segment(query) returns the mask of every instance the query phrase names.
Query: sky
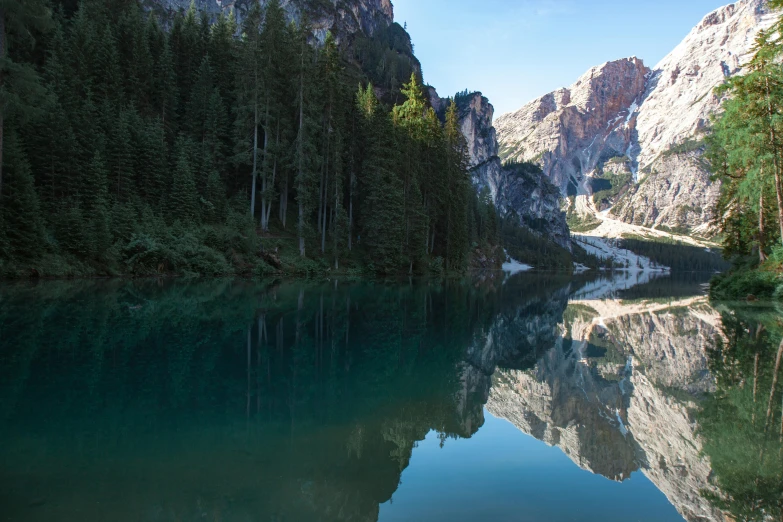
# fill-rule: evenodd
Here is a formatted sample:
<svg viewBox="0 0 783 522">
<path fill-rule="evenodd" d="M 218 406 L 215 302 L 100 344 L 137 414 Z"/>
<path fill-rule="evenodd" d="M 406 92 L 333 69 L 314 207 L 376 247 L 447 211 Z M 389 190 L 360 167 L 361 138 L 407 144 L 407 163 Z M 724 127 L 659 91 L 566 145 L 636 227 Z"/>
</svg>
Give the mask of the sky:
<svg viewBox="0 0 783 522">
<path fill-rule="evenodd" d="M 569 86 L 590 68 L 608 61 L 633 56 L 641 58 L 647 66 L 654 66 L 677 45 L 706 14 L 730 2 L 725 0 L 393 0 L 396 22 L 406 24 L 413 41 L 415 53 L 422 63 L 425 82 L 436 87 L 440 96 L 445 97 L 466 89 L 482 91 L 494 106 L 496 115 L 516 110 L 526 103 L 558 88 Z"/>
</svg>

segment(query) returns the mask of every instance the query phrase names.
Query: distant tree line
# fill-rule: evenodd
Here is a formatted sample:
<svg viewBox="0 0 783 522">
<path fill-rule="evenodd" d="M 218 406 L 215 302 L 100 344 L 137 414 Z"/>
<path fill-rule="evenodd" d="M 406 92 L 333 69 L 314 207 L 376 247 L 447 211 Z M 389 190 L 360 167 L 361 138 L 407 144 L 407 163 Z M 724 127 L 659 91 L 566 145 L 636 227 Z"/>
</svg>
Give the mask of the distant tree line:
<svg viewBox="0 0 783 522">
<path fill-rule="evenodd" d="M 729 263 L 724 260 L 719 252 L 710 250 L 703 247 L 692 246 L 679 243 L 668 243 L 664 242 L 634 239 L 622 239 L 620 243 L 620 247 L 631 251 L 638 255 L 648 258 L 656 264 L 668 267 L 675 271 L 702 271 L 711 272 L 727 270 Z"/>
</svg>

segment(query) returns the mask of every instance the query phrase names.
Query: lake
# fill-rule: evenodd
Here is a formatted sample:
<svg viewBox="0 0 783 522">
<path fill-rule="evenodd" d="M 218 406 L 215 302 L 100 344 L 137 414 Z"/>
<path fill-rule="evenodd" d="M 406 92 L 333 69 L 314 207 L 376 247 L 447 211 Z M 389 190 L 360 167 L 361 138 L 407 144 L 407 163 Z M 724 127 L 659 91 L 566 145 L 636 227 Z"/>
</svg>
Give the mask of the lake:
<svg viewBox="0 0 783 522">
<path fill-rule="evenodd" d="M 462 281 L 324 282 L 257 283 L 243 280 L 43 282 L 0 286 L 0 521 L 238 521 L 667 521 L 780 520 L 783 513 L 783 321 L 775 305 L 713 305 L 703 294 L 704 275 L 680 274 L 657 279 L 645 274 L 570 277 L 544 273 L 524 273 L 510 277 L 497 274 Z"/>
</svg>

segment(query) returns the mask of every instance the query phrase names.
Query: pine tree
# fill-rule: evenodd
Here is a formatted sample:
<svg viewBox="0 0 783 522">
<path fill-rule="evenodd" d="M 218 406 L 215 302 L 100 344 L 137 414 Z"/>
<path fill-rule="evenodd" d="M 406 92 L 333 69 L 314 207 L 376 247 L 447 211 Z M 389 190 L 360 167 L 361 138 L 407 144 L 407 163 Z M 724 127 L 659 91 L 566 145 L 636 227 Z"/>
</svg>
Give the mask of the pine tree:
<svg viewBox="0 0 783 522">
<path fill-rule="evenodd" d="M 369 85 L 367 90 L 358 94 L 357 100 L 362 116 L 362 131 L 366 135 L 367 143 L 361 174 L 361 190 L 364 195 L 362 205 L 362 244 L 366 246 L 373 263 L 379 271 L 389 273 L 398 270 L 402 263 L 402 249 L 405 238 L 405 227 L 402 217 L 404 213 L 404 187 L 401 179 L 394 170 L 395 160 L 393 153 L 395 144 L 393 127 L 388 119 L 382 112 L 372 89 Z"/>
<path fill-rule="evenodd" d="M 131 116 L 128 111 L 122 111 L 114 118 L 113 127 L 110 132 L 107 147 L 109 162 L 108 162 L 112 178 L 112 192 L 118 201 L 126 201 L 136 192 L 133 185 L 134 171 L 133 166 L 134 162 L 131 138 L 130 123 Z"/>
<path fill-rule="evenodd" d="M 139 135 L 138 139 L 140 146 L 136 158 L 136 172 L 140 174 L 138 192 L 152 208 L 159 209 L 161 205 L 163 196 L 166 190 L 169 171 L 168 162 L 167 144 L 162 121 L 156 117 L 147 122 L 142 122 L 138 131 Z"/>
<path fill-rule="evenodd" d="M 211 171 L 213 172 L 208 176 L 206 186 L 206 194 L 205 199 L 207 203 L 207 209 L 205 212 L 205 218 L 212 223 L 218 223 L 223 220 L 225 211 L 225 189 L 219 174 L 215 171 Z"/>
<path fill-rule="evenodd" d="M 409 262 L 409 272 L 412 272 L 415 264 L 422 261 L 426 254 L 427 236 L 427 218 L 422 196 L 420 180 L 422 149 L 427 139 L 426 107 L 421 86 L 414 72 L 408 83 L 403 86 L 402 93 L 406 99 L 401 105 L 394 107 L 392 114 L 394 124 L 405 131 L 404 135 L 400 136 L 397 146 L 401 150 L 407 151 L 402 162 L 404 206 L 403 218 L 405 225 L 405 249 Z"/>
<path fill-rule="evenodd" d="M 176 116 L 179 109 L 179 97 L 178 84 L 174 64 L 174 58 L 170 43 L 170 36 L 165 36 L 162 51 L 156 59 L 155 68 L 155 90 L 156 96 L 154 97 L 153 106 L 161 120 L 163 127 L 166 131 L 167 140 L 177 135 L 178 129 Z"/>
<path fill-rule="evenodd" d="M 45 234 L 38 197 L 34 185 L 34 181 L 28 161 L 15 132 L 13 132 L 6 137 L 6 176 L 5 201 L 2 207 L 4 214 L 5 236 L 12 254 L 19 259 L 33 260 L 45 250 Z"/>
<path fill-rule="evenodd" d="M 93 92 L 96 102 L 100 103 L 108 101 L 114 108 L 120 107 L 124 98 L 123 85 L 123 77 L 126 73 L 121 70 L 117 42 L 111 27 L 107 25 L 101 29 L 98 37 L 97 52 L 92 58 L 92 83 L 94 87 Z"/>
<path fill-rule="evenodd" d="M 309 45 L 307 40 L 310 33 L 308 22 L 304 20 L 298 30 L 297 35 L 298 58 L 299 66 L 297 73 L 298 107 L 298 128 L 296 142 L 295 163 L 297 171 L 296 178 L 296 185 L 298 209 L 298 232 L 300 257 L 306 257 L 306 240 L 311 234 L 311 227 L 308 221 L 308 217 L 315 208 L 316 198 L 315 191 L 318 168 L 320 160 L 317 150 L 317 132 L 318 126 L 314 114 L 316 108 L 313 81 L 313 60 L 312 49 Z"/>
<path fill-rule="evenodd" d="M 447 154 L 446 160 L 447 190 L 446 198 L 447 230 L 447 267 L 460 270 L 464 267 L 469 246 L 468 202 L 472 194 L 472 189 L 468 169 L 469 162 L 466 141 L 461 131 L 457 111 L 456 103 L 452 101 L 447 111 L 445 129 L 445 139 Z M 497 227 L 494 205 L 490 209 L 490 229 L 496 231 Z M 496 238 L 494 231 L 490 238 L 490 242 L 494 243 Z"/>
<path fill-rule="evenodd" d="M 168 198 L 169 212 L 172 221 L 178 220 L 187 225 L 192 225 L 198 217 L 198 195 L 194 178 L 193 169 L 189 159 L 192 155 L 193 145 L 185 138 L 181 136 L 177 139 L 174 150 L 174 167 L 171 191 Z"/>
<path fill-rule="evenodd" d="M 282 154 L 281 134 L 285 131 L 283 102 L 290 93 L 288 82 L 290 74 L 291 57 L 289 51 L 291 44 L 285 21 L 284 13 L 278 0 L 271 0 L 266 6 L 263 29 L 260 36 L 260 51 L 262 64 L 263 100 L 263 158 L 261 166 L 261 214 L 260 223 L 263 230 L 268 231 L 272 206 L 275 199 L 275 187 Z"/>
<path fill-rule="evenodd" d="M 87 173 L 86 185 L 87 191 L 83 197 L 86 214 L 88 220 L 86 238 L 87 250 L 92 257 L 99 260 L 104 259 L 112 241 L 111 227 L 109 209 L 109 199 L 108 182 L 110 174 L 106 164 L 100 153 L 96 151 Z"/>
<path fill-rule="evenodd" d="M 25 119 L 37 112 L 36 108 L 42 105 L 41 100 L 46 93 L 40 82 L 37 72 L 28 64 L 15 62 L 9 53 L 9 36 L 14 35 L 18 41 L 31 45 L 35 43 L 34 37 L 35 31 L 45 31 L 53 26 L 51 15 L 44 0 L 0 0 L 0 68 L 3 72 L 0 76 L 0 209 L 4 204 L 3 170 L 4 158 L 4 138 L 6 121 L 11 117 Z"/>
<path fill-rule="evenodd" d="M 237 64 L 237 43 L 235 39 L 237 26 L 233 8 L 228 17 L 221 12 L 216 22 L 211 29 L 208 47 L 208 51 L 214 71 L 214 76 L 219 93 L 225 104 L 224 109 L 227 113 L 234 104 L 234 82 Z"/>
<path fill-rule="evenodd" d="M 130 36 L 132 45 L 130 61 L 131 63 L 130 72 L 127 76 L 127 89 L 130 93 L 136 107 L 144 116 L 152 113 L 152 101 L 154 97 L 154 77 L 155 65 L 152 47 L 155 43 L 157 35 L 153 34 L 158 30 L 156 26 L 156 17 L 152 14 L 148 15 L 146 22 L 142 20 L 138 9 L 133 9 L 129 14 L 130 24 L 133 31 Z"/>
<path fill-rule="evenodd" d="M 748 65 L 749 72 L 745 75 L 732 77 L 719 91 L 730 95 L 723 105 L 724 113 L 716 123 L 708 152 L 714 170 L 724 181 L 717 214 L 722 221 L 721 226 L 730 239 L 730 251 L 735 248 L 748 249 L 748 241 L 740 239 L 742 233 L 735 233 L 730 229 L 735 226 L 746 226 L 747 216 L 736 217 L 751 209 L 756 216 L 755 222 L 757 230 L 755 243 L 762 261 L 766 258 L 765 250 L 771 230 L 765 226 L 766 207 L 771 200 L 776 200 L 777 230 L 778 240 L 783 240 L 783 161 L 781 154 L 783 126 L 779 115 L 783 109 L 783 71 L 773 63 L 776 52 L 775 46 L 768 33 L 762 31 L 757 38 L 754 57 Z"/>
<path fill-rule="evenodd" d="M 235 97 L 237 101 L 235 124 L 236 142 L 234 161 L 240 166 L 252 164 L 251 176 L 252 180 L 250 195 L 250 215 L 255 216 L 258 168 L 259 128 L 261 121 L 262 86 L 262 65 L 260 29 L 262 15 L 260 5 L 254 2 L 246 16 L 242 28 L 242 38 L 239 45 L 239 58 L 237 70 L 236 93 Z"/>
</svg>

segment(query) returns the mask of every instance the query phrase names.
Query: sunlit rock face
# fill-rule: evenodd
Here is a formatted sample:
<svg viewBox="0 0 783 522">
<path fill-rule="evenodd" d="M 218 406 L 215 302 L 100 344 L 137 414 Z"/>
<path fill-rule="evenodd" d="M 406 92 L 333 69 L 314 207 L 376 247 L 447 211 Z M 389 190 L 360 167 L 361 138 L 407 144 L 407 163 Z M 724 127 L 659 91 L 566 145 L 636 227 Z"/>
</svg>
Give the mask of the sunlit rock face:
<svg viewBox="0 0 783 522">
<path fill-rule="evenodd" d="M 385 28 L 394 23 L 393 8 L 391 0 L 354 0 L 334 2 L 318 2 L 311 0 L 279 0 L 290 21 L 300 21 L 302 14 L 307 14 L 316 39 L 323 43 L 327 33 L 331 31 L 340 42 L 354 34 L 361 32 L 370 37 L 378 30 Z M 214 17 L 221 12 L 227 13 L 233 10 L 240 22 L 254 0 L 195 0 L 196 9 Z M 189 8 L 192 0 L 142 0 L 145 6 L 163 13 L 170 13 Z M 259 0 L 263 7 L 269 0 Z"/>
<path fill-rule="evenodd" d="M 575 186 L 589 172 L 608 159 L 625 154 L 631 141 L 633 117 L 628 110 L 643 93 L 650 72 L 638 58 L 631 58 L 607 63 L 591 69 L 569 88 L 556 91 L 531 102 L 517 112 L 501 116 L 496 123 L 503 156 L 522 161 L 535 161 L 539 163 L 550 180 L 566 194 L 570 185 Z"/>
<path fill-rule="evenodd" d="M 561 209 L 561 194 L 545 175 L 536 171 L 504 168 L 499 155 L 499 146 L 493 120 L 495 107 L 479 92 L 455 98 L 458 105 L 461 130 L 466 140 L 473 183 L 477 191 L 487 190 L 499 212 L 504 216 L 513 215 L 518 217 L 521 225 L 528 227 L 570 251 L 570 236 L 565 214 Z M 449 100 L 438 97 L 437 90 L 429 87 L 429 96 L 432 107 L 442 116 L 448 106 Z"/>
<path fill-rule="evenodd" d="M 636 58 L 613 61 L 591 69 L 571 87 L 553 92 L 528 104 L 516 112 L 501 116 L 496 123 L 501 156 L 538 162 L 552 181 L 564 194 L 591 193 L 589 178 L 603 174 L 610 159 L 627 164 L 626 172 L 633 181 L 621 196 L 612 215 L 626 222 L 650 227 L 659 226 L 690 231 L 704 227 L 709 220 L 719 189 L 710 181 L 707 167 L 702 158 L 704 137 L 712 114 L 719 110 L 721 100 L 713 91 L 727 78 L 742 73 L 759 31 L 770 27 L 777 16 L 768 10 L 764 0 L 741 0 L 707 15 L 674 50 L 651 70 Z"/>
<path fill-rule="evenodd" d="M 645 301 L 629 302 L 610 300 L 572 301 L 565 313 L 559 337 L 530 370 L 500 370 L 495 373 L 486 409 L 495 416 L 507 419 L 524 432 L 550 445 L 558 447 L 581 468 L 621 482 L 639 470 L 646 475 L 687 520 L 724 520 L 723 515 L 701 496 L 702 490 L 711 490 L 709 462 L 701 455 L 701 446 L 690 412 L 700 394 L 712 389 L 712 381 L 707 371 L 706 347 L 718 334 L 719 316 L 703 299 L 695 298 L 664 304 Z"/>
</svg>

